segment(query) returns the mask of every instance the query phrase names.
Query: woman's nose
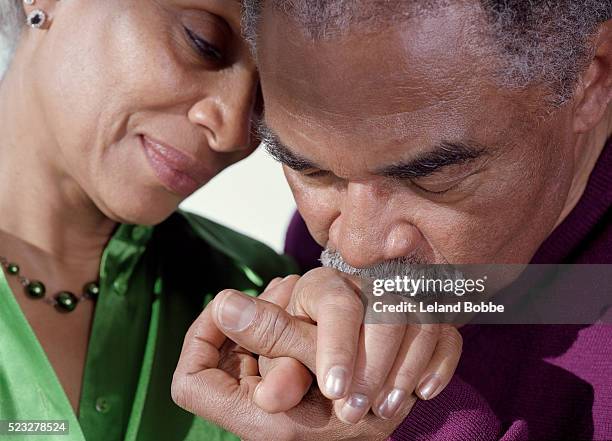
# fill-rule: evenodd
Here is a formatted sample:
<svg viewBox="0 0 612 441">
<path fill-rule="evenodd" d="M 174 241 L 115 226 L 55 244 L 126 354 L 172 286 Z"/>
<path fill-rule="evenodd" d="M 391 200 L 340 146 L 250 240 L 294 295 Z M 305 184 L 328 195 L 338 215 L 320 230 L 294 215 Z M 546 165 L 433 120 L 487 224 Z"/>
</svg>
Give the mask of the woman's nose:
<svg viewBox="0 0 612 441">
<path fill-rule="evenodd" d="M 221 153 L 230 153 L 250 149 L 251 128 L 256 87 L 256 81 L 252 75 L 243 74 L 237 77 L 232 81 L 220 81 L 215 90 L 208 90 L 206 95 L 192 106 L 188 114 L 190 121 L 207 129 L 208 142 L 211 149 Z"/>
</svg>

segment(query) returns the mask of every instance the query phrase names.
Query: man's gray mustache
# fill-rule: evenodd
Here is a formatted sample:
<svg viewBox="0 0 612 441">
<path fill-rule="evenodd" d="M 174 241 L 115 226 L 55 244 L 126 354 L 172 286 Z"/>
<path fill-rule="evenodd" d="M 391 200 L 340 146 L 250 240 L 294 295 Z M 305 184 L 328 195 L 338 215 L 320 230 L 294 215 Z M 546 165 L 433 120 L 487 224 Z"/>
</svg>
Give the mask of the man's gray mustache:
<svg viewBox="0 0 612 441">
<path fill-rule="evenodd" d="M 352 266 L 345 262 L 339 252 L 327 248 L 321 254 L 320 261 L 324 267 L 332 268 L 344 273 L 366 279 L 392 279 L 398 276 L 416 279 L 422 277 L 428 278 L 455 279 L 463 277 L 460 271 L 448 264 L 430 264 L 424 259 L 417 255 L 407 256 L 395 259 L 384 261 L 368 267 L 358 268 Z"/>
</svg>

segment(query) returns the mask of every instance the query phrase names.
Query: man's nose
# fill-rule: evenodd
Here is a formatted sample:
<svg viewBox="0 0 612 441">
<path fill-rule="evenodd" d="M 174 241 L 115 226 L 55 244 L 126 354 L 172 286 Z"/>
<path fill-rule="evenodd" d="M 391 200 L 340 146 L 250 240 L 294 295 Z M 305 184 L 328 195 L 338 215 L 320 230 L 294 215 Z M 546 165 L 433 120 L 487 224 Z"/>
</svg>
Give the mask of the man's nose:
<svg viewBox="0 0 612 441">
<path fill-rule="evenodd" d="M 208 144 L 212 150 L 222 153 L 228 153 L 251 149 L 251 129 L 253 108 L 257 83 L 256 79 L 250 72 L 234 73 L 231 82 L 228 78 L 213 87 L 208 88 L 206 95 L 194 104 L 188 114 L 190 121 L 207 129 Z"/>
<path fill-rule="evenodd" d="M 384 261 L 408 256 L 413 254 L 418 247 L 422 237 L 417 228 L 408 221 L 400 217 L 389 208 L 385 196 L 375 192 L 366 186 L 350 184 L 347 190 L 346 199 L 341 212 L 330 228 L 329 237 L 330 241 L 329 246 L 339 252 L 347 264 L 357 268 L 365 268 Z"/>
</svg>

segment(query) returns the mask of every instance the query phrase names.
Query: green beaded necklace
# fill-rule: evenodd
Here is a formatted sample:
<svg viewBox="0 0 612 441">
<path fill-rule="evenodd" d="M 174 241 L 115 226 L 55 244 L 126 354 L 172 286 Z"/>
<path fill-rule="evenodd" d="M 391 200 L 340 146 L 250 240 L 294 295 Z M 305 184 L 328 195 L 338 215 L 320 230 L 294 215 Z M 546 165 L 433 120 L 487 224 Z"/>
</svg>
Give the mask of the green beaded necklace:
<svg viewBox="0 0 612 441">
<path fill-rule="evenodd" d="M 83 289 L 81 296 L 77 296 L 69 291 L 62 291 L 54 295 L 52 298 L 46 297 L 46 287 L 42 282 L 35 280 L 31 280 L 21 275 L 19 265 L 10 262 L 5 258 L 0 255 L 0 263 L 9 276 L 17 277 L 24 288 L 24 292 L 31 298 L 36 299 L 42 299 L 47 303 L 53 306 L 60 312 L 71 312 L 75 310 L 79 302 L 85 299 L 96 300 L 99 294 L 99 286 L 98 282 L 93 282 L 87 283 Z"/>
</svg>

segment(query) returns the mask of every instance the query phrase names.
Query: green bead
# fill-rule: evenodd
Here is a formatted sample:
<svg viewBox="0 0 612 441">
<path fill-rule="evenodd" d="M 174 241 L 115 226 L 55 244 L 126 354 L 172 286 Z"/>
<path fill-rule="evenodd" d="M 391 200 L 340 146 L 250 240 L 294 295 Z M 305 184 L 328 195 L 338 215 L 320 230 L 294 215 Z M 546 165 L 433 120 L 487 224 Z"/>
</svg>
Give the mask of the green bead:
<svg viewBox="0 0 612 441">
<path fill-rule="evenodd" d="M 77 297 L 73 294 L 69 292 L 65 291 L 59 293 L 55 296 L 56 304 L 57 309 L 63 312 L 71 312 L 76 308 L 78 301 Z"/>
<path fill-rule="evenodd" d="M 26 294 L 31 297 L 37 299 L 41 298 L 45 296 L 46 290 L 45 286 L 42 282 L 38 281 L 30 281 L 25 287 Z"/>
<path fill-rule="evenodd" d="M 11 275 L 16 275 L 18 274 L 20 269 L 18 265 L 13 263 L 9 263 L 7 267 L 7 272 Z"/>
<path fill-rule="evenodd" d="M 84 288 L 84 295 L 88 298 L 94 300 L 98 298 L 100 291 L 99 285 L 95 282 L 92 282 L 87 284 Z"/>
</svg>

